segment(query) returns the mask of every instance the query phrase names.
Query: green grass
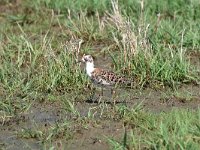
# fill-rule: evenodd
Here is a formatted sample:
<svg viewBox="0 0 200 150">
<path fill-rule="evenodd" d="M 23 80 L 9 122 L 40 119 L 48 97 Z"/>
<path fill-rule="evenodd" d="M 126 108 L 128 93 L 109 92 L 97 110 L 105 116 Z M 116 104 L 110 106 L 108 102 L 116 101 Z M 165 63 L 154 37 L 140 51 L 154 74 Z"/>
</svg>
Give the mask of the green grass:
<svg viewBox="0 0 200 150">
<path fill-rule="evenodd" d="M 172 1 L 156 0 L 152 0 L 144 1 L 144 6 L 140 0 L 119 0 L 118 5 L 115 1 L 105 0 L 100 1 L 94 0 L 82 0 L 78 1 L 64 0 L 39 0 L 31 1 L 22 0 L 17 4 L 8 0 L 3 0 L 0 5 L 8 11 L 0 11 L 0 120 L 3 125 L 8 122 L 24 113 L 27 113 L 34 102 L 44 103 L 45 102 L 52 102 L 59 103 L 61 108 L 67 114 L 71 114 L 75 119 L 70 120 L 70 125 L 65 122 L 59 122 L 50 128 L 38 130 L 40 126 L 35 125 L 35 128 L 26 128 L 19 131 L 15 134 L 21 138 L 34 138 L 38 140 L 45 149 L 53 149 L 54 140 L 61 139 L 68 139 L 73 138 L 70 132 L 74 123 L 86 128 L 90 121 L 97 122 L 101 122 L 103 117 L 124 122 L 131 128 L 125 135 L 128 139 L 120 141 L 107 137 L 107 140 L 113 149 L 123 149 L 127 146 L 131 149 L 198 149 L 200 144 L 199 137 L 200 132 L 199 127 L 199 110 L 195 111 L 187 110 L 174 110 L 167 113 L 154 114 L 139 108 L 135 108 L 131 109 L 125 106 L 111 112 L 106 104 L 89 109 L 86 116 L 82 116 L 75 104 L 79 102 L 82 102 L 90 96 L 92 85 L 85 74 L 78 61 L 84 53 L 89 53 L 98 57 L 104 55 L 111 58 L 113 70 L 118 73 L 134 79 L 136 87 L 152 87 L 159 90 L 161 87 L 177 89 L 179 85 L 188 84 L 198 84 L 200 80 L 199 72 L 200 74 L 199 66 L 194 64 L 190 58 L 191 53 L 200 54 L 200 4 L 198 0 L 176 0 Z M 175 97 L 185 99 L 186 102 L 194 100 L 190 94 L 184 94 L 173 91 Z M 96 120 L 95 116 L 96 108 L 100 113 L 100 120 Z M 84 42 L 79 46 L 76 42 L 81 39 Z M 198 59 L 198 55 L 194 59 Z"/>
<path fill-rule="evenodd" d="M 125 111 L 122 115 L 125 123 L 127 127 L 125 133 L 126 139 L 122 138 L 122 141 L 116 141 L 113 139 L 108 138 L 109 141 L 114 149 L 124 149 L 124 147 L 131 149 L 199 149 L 200 145 L 200 140 L 199 136 L 200 132 L 199 123 L 199 117 L 200 111 L 193 112 L 182 110 L 172 110 L 171 112 L 167 113 L 154 114 L 146 112 L 146 113 L 138 109 L 133 108 Z"/>
</svg>

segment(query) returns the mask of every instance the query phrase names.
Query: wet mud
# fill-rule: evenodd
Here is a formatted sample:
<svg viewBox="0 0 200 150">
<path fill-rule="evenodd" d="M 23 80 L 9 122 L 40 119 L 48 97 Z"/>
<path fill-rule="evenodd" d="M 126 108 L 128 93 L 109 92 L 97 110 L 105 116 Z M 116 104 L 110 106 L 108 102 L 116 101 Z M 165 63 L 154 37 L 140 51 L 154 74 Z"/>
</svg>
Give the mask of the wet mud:
<svg viewBox="0 0 200 150">
<path fill-rule="evenodd" d="M 0 146 L 4 149 L 39 149 L 43 148 L 40 139 L 36 136 L 28 137 L 19 135 L 21 131 L 29 129 L 34 129 L 39 131 L 43 131 L 59 123 L 62 123 L 66 121 L 72 122 L 69 128 L 71 133 L 69 138 L 65 140 L 61 137 L 55 138 L 53 144 L 56 149 L 60 147 L 70 149 L 109 149 L 108 138 L 114 138 L 122 141 L 122 138 L 124 134 L 124 123 L 117 118 L 113 105 L 109 90 L 106 90 L 100 103 L 94 100 L 98 98 L 98 90 L 96 93 L 93 101 L 84 100 L 75 102 L 74 105 L 77 112 L 79 112 L 79 116 L 77 116 L 73 113 L 64 110 L 62 103 L 56 102 L 45 102 L 39 103 L 35 101 L 28 111 L 6 120 L 1 119 L 0 136 Z M 178 89 L 176 93 L 173 92 L 169 89 L 157 90 L 149 88 L 142 90 L 143 91 L 134 89 L 130 90 L 122 89 L 118 89 L 117 94 L 116 106 L 125 105 L 131 108 L 139 104 L 142 106 L 145 111 L 149 111 L 153 113 L 166 112 L 176 108 L 182 108 L 194 110 L 198 109 L 200 105 L 200 85 L 183 85 Z M 78 118 L 87 118 L 84 120 L 78 120 Z M 184 95 L 185 93 L 189 94 Z"/>
</svg>

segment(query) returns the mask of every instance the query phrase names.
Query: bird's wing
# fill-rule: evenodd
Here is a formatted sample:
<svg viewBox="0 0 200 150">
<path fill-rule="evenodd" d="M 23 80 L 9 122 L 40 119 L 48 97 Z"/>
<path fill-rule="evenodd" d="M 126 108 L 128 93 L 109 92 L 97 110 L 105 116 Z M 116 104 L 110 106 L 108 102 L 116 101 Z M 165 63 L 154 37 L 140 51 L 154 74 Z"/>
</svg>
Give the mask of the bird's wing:
<svg viewBox="0 0 200 150">
<path fill-rule="evenodd" d="M 96 68 L 92 73 L 92 77 L 91 75 L 92 80 L 96 82 L 97 83 L 105 85 L 113 85 L 117 84 L 121 85 L 122 84 L 126 84 L 126 85 L 130 83 L 130 80 L 127 79 L 123 76 L 116 75 L 114 72 L 109 71 L 98 68 Z"/>
</svg>

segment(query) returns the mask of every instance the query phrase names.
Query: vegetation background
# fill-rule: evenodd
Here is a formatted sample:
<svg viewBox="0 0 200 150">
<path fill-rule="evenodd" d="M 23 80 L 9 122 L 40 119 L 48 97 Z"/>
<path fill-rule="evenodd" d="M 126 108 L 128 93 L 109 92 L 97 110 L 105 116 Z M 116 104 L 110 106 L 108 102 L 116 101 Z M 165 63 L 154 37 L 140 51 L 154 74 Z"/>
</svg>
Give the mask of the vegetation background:
<svg viewBox="0 0 200 150">
<path fill-rule="evenodd" d="M 0 130 L 0 149 L 15 149 L 19 148 L 28 149 L 139 149 L 200 149 L 200 113 L 199 109 L 200 95 L 200 5 L 200 0 L 118 0 L 41 0 L 0 0 Z M 122 89 L 118 91 L 119 95 L 116 106 L 111 105 L 111 99 L 108 93 L 102 104 L 92 103 L 88 99 L 92 94 L 93 85 L 84 73 L 83 66 L 77 62 L 84 53 L 91 54 L 96 57 L 96 61 L 98 65 L 112 70 L 119 74 L 123 74 L 128 77 L 134 79 L 134 86 L 129 89 Z"/>
</svg>

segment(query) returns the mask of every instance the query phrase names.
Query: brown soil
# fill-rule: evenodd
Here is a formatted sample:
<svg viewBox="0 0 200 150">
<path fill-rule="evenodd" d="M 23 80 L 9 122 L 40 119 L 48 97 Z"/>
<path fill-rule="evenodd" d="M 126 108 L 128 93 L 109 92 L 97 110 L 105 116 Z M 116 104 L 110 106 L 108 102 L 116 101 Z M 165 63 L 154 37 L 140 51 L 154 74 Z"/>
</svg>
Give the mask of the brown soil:
<svg viewBox="0 0 200 150">
<path fill-rule="evenodd" d="M 18 116 L 2 121 L 1 122 L 2 125 L 0 129 L 0 147 L 7 149 L 41 149 L 41 144 L 37 138 L 31 138 L 21 137 L 19 134 L 21 130 L 26 129 L 36 129 L 44 131 L 57 123 L 61 123 L 67 120 L 75 123 L 70 127 L 72 131 L 72 135 L 69 139 L 65 140 L 60 137 L 53 142 L 57 148 L 62 147 L 69 149 L 92 149 L 96 150 L 105 149 L 110 149 L 107 138 L 113 138 L 122 141 L 124 133 L 124 128 L 123 121 L 119 120 L 115 121 L 117 118 L 110 99 L 108 96 L 110 95 L 110 91 L 106 90 L 103 97 L 102 102 L 105 102 L 107 104 L 103 112 L 101 110 L 103 105 L 98 103 L 85 100 L 86 101 L 76 102 L 75 107 L 80 114 L 81 118 L 88 118 L 88 111 L 92 112 L 93 115 L 91 119 L 85 120 L 86 124 L 85 129 L 83 124 L 78 124 L 82 121 L 76 121 L 77 117 L 68 112 L 63 111 L 61 103 L 56 102 L 52 103 L 48 103 L 44 102 L 42 103 L 34 102 L 30 109 L 22 114 L 18 114 Z M 138 90 L 128 90 L 123 89 L 118 90 L 118 97 L 115 105 L 120 105 L 125 104 L 129 107 L 132 107 L 137 104 L 141 103 L 145 110 L 155 113 L 165 111 L 169 111 L 174 108 L 180 108 L 197 109 L 200 105 L 200 86 L 188 85 L 184 85 L 178 89 L 178 93 L 185 93 L 186 91 L 190 94 L 188 98 L 183 96 L 180 94 L 169 94 L 171 93 L 170 89 L 168 90 L 165 89 L 157 91 L 149 88 L 142 91 Z M 97 93 L 95 97 L 99 97 Z"/>
</svg>

